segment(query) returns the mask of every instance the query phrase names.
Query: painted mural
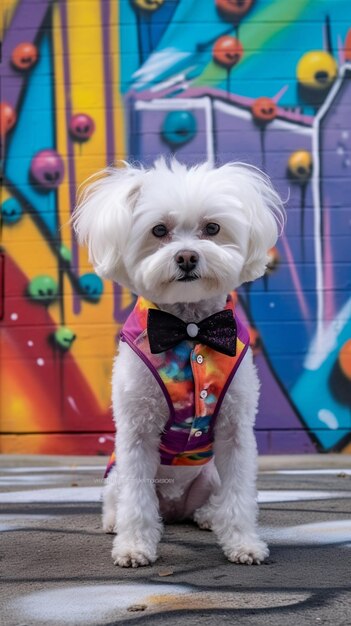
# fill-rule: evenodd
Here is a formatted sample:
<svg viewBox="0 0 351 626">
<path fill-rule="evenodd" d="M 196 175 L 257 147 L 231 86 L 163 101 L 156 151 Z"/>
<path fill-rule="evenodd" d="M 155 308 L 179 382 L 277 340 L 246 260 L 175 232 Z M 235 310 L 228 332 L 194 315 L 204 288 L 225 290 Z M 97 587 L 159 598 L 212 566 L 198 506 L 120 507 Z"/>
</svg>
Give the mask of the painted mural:
<svg viewBox="0 0 351 626">
<path fill-rule="evenodd" d="M 77 247 L 69 222 L 79 185 L 96 171 L 123 158 L 149 163 L 162 152 L 191 164 L 206 159 L 216 164 L 235 159 L 257 165 L 270 175 L 286 203 L 288 218 L 286 230 L 277 247 L 270 251 L 271 261 L 264 277 L 238 292 L 241 311 L 250 326 L 251 340 L 263 387 L 256 432 L 260 453 L 320 452 L 337 451 L 351 452 L 351 241 L 351 3 L 347 0 L 58 0 L 4 0 L 0 119 L 3 185 L 1 195 L 0 304 L 1 332 L 0 371 L 2 452 L 89 454 L 107 454 L 112 450 L 113 428 L 110 406 L 110 377 L 118 333 L 135 300 L 133 294 L 94 275 L 85 252 Z"/>
</svg>

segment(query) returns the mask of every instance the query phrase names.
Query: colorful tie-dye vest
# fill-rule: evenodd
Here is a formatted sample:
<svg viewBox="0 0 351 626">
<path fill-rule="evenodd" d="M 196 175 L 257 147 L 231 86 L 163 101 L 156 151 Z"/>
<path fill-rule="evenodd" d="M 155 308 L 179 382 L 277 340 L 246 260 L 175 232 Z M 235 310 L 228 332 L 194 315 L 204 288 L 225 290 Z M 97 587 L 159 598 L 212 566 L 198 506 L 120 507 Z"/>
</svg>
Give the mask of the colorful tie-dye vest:
<svg viewBox="0 0 351 626">
<path fill-rule="evenodd" d="M 167 401 L 169 408 L 169 418 L 160 439 L 160 460 L 163 465 L 201 465 L 207 463 L 213 455 L 214 427 L 219 410 L 226 392 L 249 346 L 249 336 L 246 328 L 235 313 L 233 295 L 227 297 L 226 309 L 232 310 L 237 326 L 236 356 L 227 356 L 213 349 L 190 340 L 183 341 L 172 349 L 158 354 L 151 354 L 147 333 L 147 319 L 148 309 L 158 307 L 143 298 L 139 297 L 134 309 L 128 318 L 121 333 L 121 340 L 127 343 L 130 347 L 145 363 L 156 379 Z M 107 468 L 106 476 L 115 462 L 114 453 Z"/>
</svg>

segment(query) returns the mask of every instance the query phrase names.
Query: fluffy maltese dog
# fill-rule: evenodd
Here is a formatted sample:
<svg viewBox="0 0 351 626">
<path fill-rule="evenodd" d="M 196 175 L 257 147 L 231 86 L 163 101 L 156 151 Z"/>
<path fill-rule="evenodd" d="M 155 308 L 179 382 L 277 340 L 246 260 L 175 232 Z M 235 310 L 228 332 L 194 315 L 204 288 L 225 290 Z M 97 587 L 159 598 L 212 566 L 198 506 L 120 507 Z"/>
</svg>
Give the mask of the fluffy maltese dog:
<svg viewBox="0 0 351 626">
<path fill-rule="evenodd" d="M 148 169 L 126 164 L 120 168 L 111 168 L 88 186 L 80 199 L 73 218 L 79 242 L 88 246 L 90 258 L 98 275 L 117 282 L 138 295 L 136 306 L 123 327 L 118 355 L 114 365 L 112 387 L 113 411 L 117 430 L 115 452 L 108 468 L 103 501 L 103 527 L 106 532 L 115 532 L 112 553 L 114 564 L 125 567 L 145 566 L 156 561 L 163 521 L 193 519 L 201 528 L 212 529 L 227 558 L 234 563 L 259 564 L 269 555 L 268 547 L 258 536 L 256 527 L 257 515 L 256 490 L 257 452 L 253 429 L 259 394 L 259 383 L 249 344 L 248 332 L 236 313 L 234 290 L 244 283 L 259 278 L 265 273 L 269 249 L 275 244 L 284 219 L 284 209 L 268 178 L 256 168 L 240 163 L 229 163 L 217 168 L 205 163 L 190 168 L 173 159 L 169 164 L 162 157 Z"/>
</svg>

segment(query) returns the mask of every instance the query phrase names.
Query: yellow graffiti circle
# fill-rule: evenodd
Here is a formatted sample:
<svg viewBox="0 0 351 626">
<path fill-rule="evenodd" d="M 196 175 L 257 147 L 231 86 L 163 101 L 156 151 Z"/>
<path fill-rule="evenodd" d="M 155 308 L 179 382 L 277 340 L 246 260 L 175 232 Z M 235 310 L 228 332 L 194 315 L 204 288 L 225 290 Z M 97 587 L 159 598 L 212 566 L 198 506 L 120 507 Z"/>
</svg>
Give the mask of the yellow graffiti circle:
<svg viewBox="0 0 351 626">
<path fill-rule="evenodd" d="M 319 50 L 306 53 L 300 60 L 297 66 L 297 81 L 303 86 L 315 90 L 323 90 L 331 86 L 337 75 L 338 69 L 337 63 L 331 54 L 325 51 L 317 51 Z"/>
<path fill-rule="evenodd" d="M 164 2 L 164 0 L 133 0 L 134 5 L 138 8 L 148 11 L 154 11 L 158 9 Z"/>
<path fill-rule="evenodd" d="M 292 153 L 289 158 L 288 163 L 288 170 L 290 175 L 294 178 L 299 180 L 303 182 L 307 181 L 310 177 L 312 173 L 312 154 L 308 151 L 303 150 L 299 150 Z"/>
</svg>

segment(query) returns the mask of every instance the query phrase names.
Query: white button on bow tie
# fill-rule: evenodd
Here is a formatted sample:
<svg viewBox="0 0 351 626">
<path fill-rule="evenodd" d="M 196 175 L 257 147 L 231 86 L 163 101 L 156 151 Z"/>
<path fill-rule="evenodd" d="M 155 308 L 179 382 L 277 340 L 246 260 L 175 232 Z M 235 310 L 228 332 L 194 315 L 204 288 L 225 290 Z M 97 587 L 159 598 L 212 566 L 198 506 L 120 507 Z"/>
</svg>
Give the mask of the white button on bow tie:
<svg viewBox="0 0 351 626">
<path fill-rule="evenodd" d="M 199 327 L 194 323 L 189 323 L 186 328 L 187 333 L 189 337 L 193 338 L 197 336 L 199 331 Z"/>
</svg>

